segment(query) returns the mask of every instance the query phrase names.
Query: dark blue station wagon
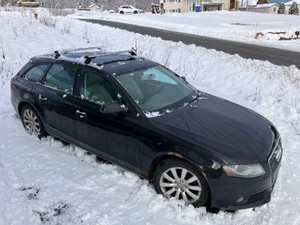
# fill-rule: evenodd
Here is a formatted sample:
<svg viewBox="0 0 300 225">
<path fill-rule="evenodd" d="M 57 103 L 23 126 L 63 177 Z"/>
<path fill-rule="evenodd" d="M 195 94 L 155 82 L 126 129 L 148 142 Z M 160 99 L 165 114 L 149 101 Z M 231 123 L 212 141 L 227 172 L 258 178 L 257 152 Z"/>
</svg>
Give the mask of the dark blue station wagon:
<svg viewBox="0 0 300 225">
<path fill-rule="evenodd" d="M 156 191 L 168 198 L 174 197 L 194 206 L 204 206 L 228 210 L 234 210 L 259 206 L 270 201 L 272 191 L 279 171 L 282 155 L 280 135 L 273 124 L 255 112 L 233 103 L 197 90 L 183 78 L 159 64 L 137 56 L 134 51 L 107 53 L 95 48 L 56 52 L 52 54 L 32 58 L 11 81 L 11 101 L 27 132 L 41 136 L 51 135 L 79 146 L 110 162 L 115 163 L 151 181 Z"/>
</svg>

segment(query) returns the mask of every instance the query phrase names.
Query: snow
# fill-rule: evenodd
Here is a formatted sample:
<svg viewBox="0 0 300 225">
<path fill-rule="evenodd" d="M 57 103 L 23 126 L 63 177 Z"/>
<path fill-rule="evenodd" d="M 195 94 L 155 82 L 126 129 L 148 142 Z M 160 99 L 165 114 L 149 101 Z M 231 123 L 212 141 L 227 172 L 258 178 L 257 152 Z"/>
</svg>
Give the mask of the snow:
<svg viewBox="0 0 300 225">
<path fill-rule="evenodd" d="M 291 0 L 293 1 L 289 1 L 284 4 L 287 5 L 291 5 L 294 3 L 292 2 L 296 2 L 298 6 L 300 4 L 300 0 Z"/>
<path fill-rule="evenodd" d="M 87 24 L 69 17 L 52 17 L 56 27 L 47 27 L 34 18 L 32 11 L 8 12 L 0 9 L 0 173 L 0 224 L 115 224 L 168 224 L 172 225 L 195 224 L 248 224 L 252 225 L 283 224 L 300 224 L 300 173 L 300 152 L 300 71 L 294 66 L 287 67 L 274 65 L 266 61 L 244 59 L 240 57 L 181 43 L 176 43 L 94 24 Z M 50 136 L 42 140 L 26 133 L 10 102 L 10 80 L 31 57 L 62 49 L 104 45 L 107 51 L 127 50 L 134 46 L 137 39 L 138 54 L 167 66 L 184 77 L 198 89 L 238 103 L 258 112 L 273 122 L 281 133 L 284 150 L 281 169 L 270 203 L 257 208 L 242 210 L 232 213 L 221 211 L 217 214 L 206 213 L 205 208 L 194 208 L 174 199 L 168 200 L 156 194 L 149 182 L 117 166 L 98 161 L 95 156 L 74 145 L 66 145 Z M 197 17 L 188 14 L 183 18 L 176 14 L 166 16 L 183 22 L 178 27 L 184 27 L 190 19 L 192 25 Z M 259 18 L 249 19 L 250 14 L 241 14 L 239 22 L 248 24 Z M 227 13 L 206 14 L 209 18 L 218 17 Z M 297 17 L 283 17 L 282 23 L 289 23 L 284 18 L 299 18 Z M 45 11 L 44 17 L 50 19 Z M 162 27 L 167 25 L 161 20 Z M 290 24 L 298 24 L 297 21 Z M 209 32 L 213 33 L 213 27 Z"/>
<path fill-rule="evenodd" d="M 116 13 L 114 14 L 106 12 L 81 12 L 77 11 L 74 15 L 70 15 L 70 17 L 83 19 L 84 18 L 89 18 L 120 22 L 168 30 L 172 31 L 181 32 L 235 41 L 286 49 L 300 52 L 300 39 L 287 41 L 279 41 L 280 36 L 274 36 L 261 39 L 255 39 L 257 33 L 267 34 L 269 32 L 286 32 L 285 38 L 294 35 L 295 31 L 299 31 L 300 23 L 300 16 L 288 15 L 269 14 L 249 12 L 227 11 L 221 11 L 194 13 L 182 14 L 178 13 L 156 14 L 145 13 L 134 15 L 123 15 Z"/>
<path fill-rule="evenodd" d="M 269 8 L 275 5 L 275 6 L 279 6 L 275 3 L 271 3 L 269 4 L 259 4 L 254 7 L 257 8 Z"/>
</svg>

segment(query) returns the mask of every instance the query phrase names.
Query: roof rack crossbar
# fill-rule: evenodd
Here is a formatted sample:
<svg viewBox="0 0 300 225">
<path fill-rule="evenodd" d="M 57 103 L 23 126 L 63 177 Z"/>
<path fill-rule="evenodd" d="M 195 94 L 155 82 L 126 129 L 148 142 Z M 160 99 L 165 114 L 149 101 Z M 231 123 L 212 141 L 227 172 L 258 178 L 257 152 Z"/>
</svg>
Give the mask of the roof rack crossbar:
<svg viewBox="0 0 300 225">
<path fill-rule="evenodd" d="M 94 60 L 95 56 L 93 57 L 85 56 L 83 57 L 87 60 L 85 60 L 85 64 L 89 64 L 92 60 L 93 58 Z"/>
<path fill-rule="evenodd" d="M 75 53 L 79 51 L 92 50 L 100 50 L 98 51 L 102 52 L 102 48 L 97 46 L 95 47 L 80 48 L 72 49 L 68 49 L 57 51 L 59 50 L 54 51 L 55 55 L 55 59 L 57 59 L 62 55 L 70 53 Z"/>
<path fill-rule="evenodd" d="M 54 51 L 55 55 L 55 57 L 54 55 L 55 59 L 58 59 L 61 55 L 58 51 Z"/>
<path fill-rule="evenodd" d="M 85 60 L 85 64 L 89 64 L 92 60 L 93 59 L 99 56 L 114 55 L 121 55 L 126 54 L 124 53 L 130 54 L 132 60 L 136 55 L 137 55 L 135 50 L 133 49 L 131 50 L 129 50 L 117 52 L 106 52 L 100 53 L 96 55 L 94 55 L 91 57 L 86 55 L 86 56 L 83 57 L 87 60 Z M 111 61 L 103 63 L 100 64 L 102 65 L 114 62 L 123 61 L 123 60 L 118 59 L 120 60 Z"/>
</svg>

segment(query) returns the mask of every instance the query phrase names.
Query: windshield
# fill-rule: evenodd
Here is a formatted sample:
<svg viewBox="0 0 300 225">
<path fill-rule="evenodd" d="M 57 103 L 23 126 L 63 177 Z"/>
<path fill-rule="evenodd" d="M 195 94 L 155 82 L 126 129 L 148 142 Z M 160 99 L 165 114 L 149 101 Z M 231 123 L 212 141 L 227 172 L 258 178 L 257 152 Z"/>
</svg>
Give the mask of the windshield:
<svg viewBox="0 0 300 225">
<path fill-rule="evenodd" d="M 124 74 L 117 77 L 119 81 L 134 100 L 141 109 L 145 112 L 150 112 L 176 108 L 175 104 L 176 105 L 179 103 L 183 104 L 182 100 L 183 101 L 188 102 L 195 97 L 196 93 L 192 87 L 191 87 L 185 82 L 171 71 L 161 66 L 156 66 L 142 70 Z"/>
</svg>

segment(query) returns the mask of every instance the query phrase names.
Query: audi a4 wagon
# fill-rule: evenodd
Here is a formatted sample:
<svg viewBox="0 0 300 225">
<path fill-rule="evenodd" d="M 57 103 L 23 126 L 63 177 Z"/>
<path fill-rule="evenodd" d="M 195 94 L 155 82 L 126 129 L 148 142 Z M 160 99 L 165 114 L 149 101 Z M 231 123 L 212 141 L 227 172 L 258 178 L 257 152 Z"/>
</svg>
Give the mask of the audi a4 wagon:
<svg viewBox="0 0 300 225">
<path fill-rule="evenodd" d="M 134 51 L 114 52 L 103 52 L 95 47 L 58 52 L 33 58 L 11 79 L 11 101 L 27 132 L 41 137 L 50 135 L 79 146 L 110 162 L 117 164 L 151 181 L 157 193 L 169 198 L 173 197 L 198 207 L 203 206 L 227 210 L 235 210 L 259 206 L 269 202 L 277 178 L 282 156 L 282 150 L 280 134 L 272 123 L 260 115 L 248 109 L 218 97 L 197 90 L 183 78 L 158 63 L 137 56 Z"/>
</svg>

